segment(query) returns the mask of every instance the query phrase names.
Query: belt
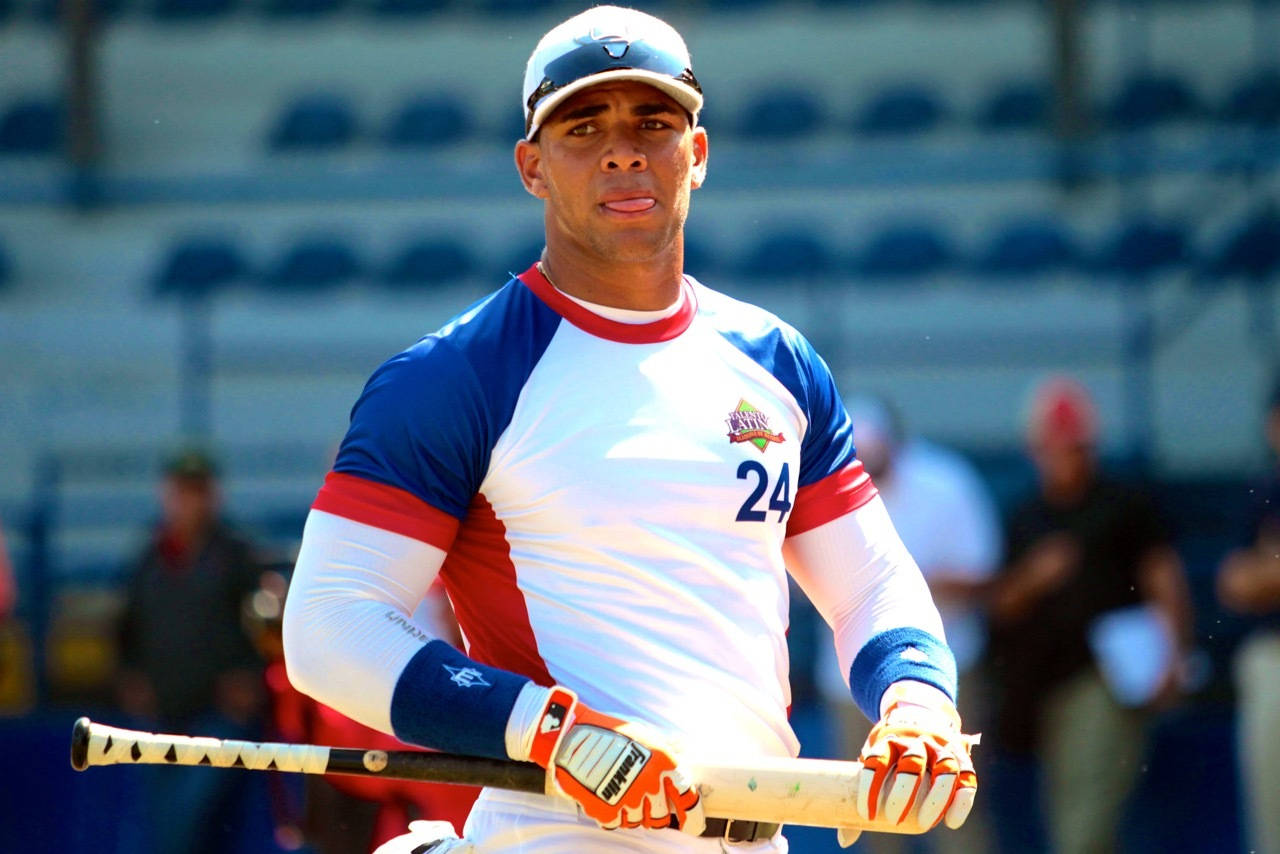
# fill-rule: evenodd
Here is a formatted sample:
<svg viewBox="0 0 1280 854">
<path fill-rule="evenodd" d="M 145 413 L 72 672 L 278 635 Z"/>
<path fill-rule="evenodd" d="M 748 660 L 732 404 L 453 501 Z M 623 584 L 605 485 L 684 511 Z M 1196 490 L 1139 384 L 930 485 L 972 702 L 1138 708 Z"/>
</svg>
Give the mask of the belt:
<svg viewBox="0 0 1280 854">
<path fill-rule="evenodd" d="M 770 823 L 742 820 L 728 820 L 720 818 L 707 818 L 706 823 L 706 828 L 700 835 L 704 837 L 711 837 L 722 838 L 731 843 L 748 842 L 771 838 L 778 832 L 780 825 L 776 823 Z"/>
</svg>

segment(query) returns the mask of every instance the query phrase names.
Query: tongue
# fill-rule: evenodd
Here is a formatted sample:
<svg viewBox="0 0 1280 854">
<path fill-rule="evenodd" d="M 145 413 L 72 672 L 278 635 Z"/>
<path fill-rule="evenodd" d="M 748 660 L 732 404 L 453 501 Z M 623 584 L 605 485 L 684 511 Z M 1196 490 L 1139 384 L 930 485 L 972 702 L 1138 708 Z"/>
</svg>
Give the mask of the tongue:
<svg viewBox="0 0 1280 854">
<path fill-rule="evenodd" d="M 637 198 L 608 202 L 604 206 L 609 209 L 620 212 L 637 212 L 646 210 L 652 207 L 655 203 L 652 198 Z"/>
</svg>

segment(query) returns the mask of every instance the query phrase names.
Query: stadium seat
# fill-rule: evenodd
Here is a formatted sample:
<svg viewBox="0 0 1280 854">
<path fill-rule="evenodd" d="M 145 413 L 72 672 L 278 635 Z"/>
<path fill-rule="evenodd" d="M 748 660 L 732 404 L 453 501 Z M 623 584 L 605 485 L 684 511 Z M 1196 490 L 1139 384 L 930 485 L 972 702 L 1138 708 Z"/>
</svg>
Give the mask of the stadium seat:
<svg viewBox="0 0 1280 854">
<path fill-rule="evenodd" d="M 394 286 L 411 286 L 440 283 L 466 277 L 474 272 L 473 258 L 465 245 L 451 238 L 440 237 L 423 239 L 412 242 L 395 256 L 384 277 L 387 283 Z"/>
<path fill-rule="evenodd" d="M 1230 235 L 1213 257 L 1211 268 L 1213 272 L 1221 276 L 1241 276 L 1257 281 L 1264 280 L 1280 271 L 1280 215 L 1273 209 L 1263 211 L 1244 223 Z"/>
<path fill-rule="evenodd" d="M 475 5 L 482 11 L 490 14 L 501 15 L 513 15 L 536 14 L 552 8 L 557 0 L 476 0 Z"/>
<path fill-rule="evenodd" d="M 856 267 L 861 275 L 876 278 L 908 278 L 926 276 L 944 269 L 954 258 L 948 239 L 933 227 L 926 224 L 891 225 L 873 237 L 859 256 Z"/>
<path fill-rule="evenodd" d="M 684 271 L 695 278 L 712 277 L 718 273 L 720 265 L 718 255 L 712 251 L 707 241 L 690 235 L 686 231 L 684 246 Z"/>
<path fill-rule="evenodd" d="M 1117 274 L 1127 278 L 1138 278 L 1184 264 L 1190 259 L 1188 234 L 1179 223 L 1158 221 L 1148 217 L 1137 217 L 1122 225 L 1105 245 L 1096 262 L 1097 269 L 1102 272 Z"/>
<path fill-rule="evenodd" d="M 332 93 L 314 93 L 302 96 L 287 105 L 270 135 L 269 142 L 271 149 L 278 151 L 317 151 L 330 150 L 344 146 L 352 142 L 356 136 L 357 122 L 351 105 L 342 97 Z"/>
<path fill-rule="evenodd" d="M 779 140 L 794 139 L 819 130 L 825 122 L 825 110 L 811 86 L 801 87 L 772 88 L 755 95 L 743 110 L 737 131 L 744 137 L 765 140 Z"/>
<path fill-rule="evenodd" d="M 509 276 L 521 274 L 539 259 L 545 245 L 545 238 L 542 232 L 528 236 L 525 240 L 511 244 L 518 247 L 505 254 L 498 264 L 491 270 L 488 263 L 484 264 L 485 274 L 505 281 Z"/>
<path fill-rule="evenodd" d="M 341 238 L 320 236 L 305 238 L 285 252 L 266 278 L 266 283 L 280 289 L 299 290 L 323 289 L 343 284 L 361 274 L 361 265 L 354 250 Z"/>
<path fill-rule="evenodd" d="M 266 18 L 285 19 L 301 19 L 319 17 L 339 11 L 345 4 L 346 0 L 265 0 L 260 7 L 261 12 Z"/>
<path fill-rule="evenodd" d="M 975 268 L 981 274 L 1002 277 L 1017 277 L 1032 276 L 1058 270 L 1071 264 L 1076 256 L 1076 250 L 1066 230 L 1057 222 L 1045 218 L 1014 223 L 996 232 L 978 259 Z"/>
<path fill-rule="evenodd" d="M 2 244 L 0 244 L 0 291 L 6 290 L 11 283 L 13 278 L 12 271 L 12 266 L 7 252 Z"/>
<path fill-rule="evenodd" d="M 376 15 L 392 17 L 404 17 L 433 14 L 442 11 L 449 6 L 450 0 L 374 0 L 368 9 Z"/>
<path fill-rule="evenodd" d="M 1106 113 L 1112 125 L 1122 130 L 1138 130 L 1173 121 L 1193 119 L 1201 113 L 1201 108 L 1189 84 L 1181 78 L 1172 74 L 1145 73 L 1133 76 L 1124 82 L 1107 109 Z"/>
<path fill-rule="evenodd" d="M 0 119 L 0 154 L 31 155 L 56 153 L 63 141 L 64 125 L 60 105 L 54 100 L 27 98 L 11 104 Z"/>
<path fill-rule="evenodd" d="M 1280 124 L 1280 69 L 1263 69 L 1240 81 L 1232 90 L 1222 112 L 1222 118 L 1231 123 L 1265 127 L 1270 127 Z"/>
<path fill-rule="evenodd" d="M 1049 87 L 1045 84 L 1031 82 L 1015 81 L 997 89 L 979 109 L 976 123 L 983 129 L 997 131 L 1028 129 L 1041 129 L 1048 126 L 1050 117 L 1050 106 Z"/>
<path fill-rule="evenodd" d="M 740 273 L 747 278 L 760 278 L 812 276 L 819 276 L 829 273 L 834 267 L 833 253 L 812 229 L 794 228 L 765 235 L 754 244 L 754 248 L 745 258 Z"/>
<path fill-rule="evenodd" d="M 433 147 L 457 142 L 467 137 L 471 129 L 471 122 L 465 105 L 461 99 L 449 93 L 441 93 L 415 96 L 402 106 L 393 116 L 385 136 L 386 143 L 393 147 Z"/>
<path fill-rule="evenodd" d="M 887 89 L 875 95 L 859 110 L 854 127 L 858 132 L 870 135 L 900 135 L 924 132 L 937 126 L 946 117 L 946 110 L 938 96 L 933 92 L 921 86 L 907 84 Z"/>
<path fill-rule="evenodd" d="M 178 243 L 170 250 L 152 289 L 159 295 L 203 295 L 236 281 L 247 275 L 248 267 L 238 248 L 227 239 L 209 237 L 192 237 Z"/>
<path fill-rule="evenodd" d="M 100 21 L 115 20 L 126 10 L 126 0 L 87 0 L 91 6 L 95 20 Z M 65 0 L 38 0 L 33 7 L 33 11 L 36 18 L 44 23 L 57 24 L 60 20 L 62 5 Z M 1 7 L 4 0 L 0 0 Z"/>
<path fill-rule="evenodd" d="M 235 5 L 235 0 L 154 0 L 151 10 L 152 18 L 162 22 L 178 22 L 196 20 L 206 20 L 230 13 Z"/>
</svg>

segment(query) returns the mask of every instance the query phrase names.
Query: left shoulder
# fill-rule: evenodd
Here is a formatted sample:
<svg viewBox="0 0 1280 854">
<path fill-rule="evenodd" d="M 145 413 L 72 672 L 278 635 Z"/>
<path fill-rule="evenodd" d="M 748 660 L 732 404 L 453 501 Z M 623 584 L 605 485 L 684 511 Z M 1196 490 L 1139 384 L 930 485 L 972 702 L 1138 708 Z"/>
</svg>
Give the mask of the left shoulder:
<svg viewBox="0 0 1280 854">
<path fill-rule="evenodd" d="M 808 361 L 816 356 L 811 344 L 798 330 L 769 310 L 710 288 L 691 277 L 687 277 L 693 286 L 698 304 L 698 320 L 709 325 L 737 348 L 759 362 L 772 362 L 781 357 L 799 358 Z"/>
</svg>

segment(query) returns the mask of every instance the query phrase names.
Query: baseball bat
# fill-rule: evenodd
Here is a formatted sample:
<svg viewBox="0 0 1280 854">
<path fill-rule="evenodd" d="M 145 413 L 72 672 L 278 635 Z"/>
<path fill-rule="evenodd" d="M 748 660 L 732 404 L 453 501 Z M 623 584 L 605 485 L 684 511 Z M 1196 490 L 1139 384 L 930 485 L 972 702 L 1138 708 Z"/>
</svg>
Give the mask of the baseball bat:
<svg viewBox="0 0 1280 854">
<path fill-rule="evenodd" d="M 312 745 L 246 741 L 151 733 L 112 727 L 81 717 L 74 724 L 71 743 L 71 765 L 77 770 L 112 764 L 163 764 L 320 774 L 341 774 L 485 786 L 546 795 L 546 772 L 537 764 L 470 756 L 410 750 L 373 750 Z M 856 827 L 869 831 L 915 834 L 928 830 L 913 822 L 861 821 L 855 807 L 861 768 L 858 762 L 816 759 L 756 757 L 748 763 L 692 765 L 688 773 L 698 784 L 708 817 L 824 827 Z"/>
</svg>

